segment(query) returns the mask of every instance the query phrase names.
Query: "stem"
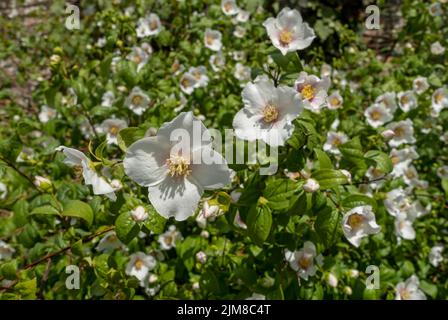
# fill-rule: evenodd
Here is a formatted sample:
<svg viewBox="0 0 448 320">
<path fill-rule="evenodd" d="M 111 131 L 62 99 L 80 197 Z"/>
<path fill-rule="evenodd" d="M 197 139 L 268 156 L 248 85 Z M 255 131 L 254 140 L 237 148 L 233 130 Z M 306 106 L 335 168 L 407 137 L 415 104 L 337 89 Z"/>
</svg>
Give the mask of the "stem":
<svg viewBox="0 0 448 320">
<path fill-rule="evenodd" d="M 40 193 L 42 194 L 43 193 L 34 183 L 34 182 L 31 177 L 28 176 L 17 168 L 15 165 L 8 160 L 0 156 L 0 160 L 7 164 L 10 168 L 17 172 L 17 173 L 28 181 L 32 187 Z"/>
</svg>

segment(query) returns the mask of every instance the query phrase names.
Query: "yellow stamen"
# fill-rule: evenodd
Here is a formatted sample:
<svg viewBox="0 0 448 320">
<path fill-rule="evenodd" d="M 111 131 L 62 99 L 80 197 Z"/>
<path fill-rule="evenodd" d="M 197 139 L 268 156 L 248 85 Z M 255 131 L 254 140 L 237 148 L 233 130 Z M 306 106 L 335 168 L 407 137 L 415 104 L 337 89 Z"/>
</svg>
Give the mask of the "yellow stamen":
<svg viewBox="0 0 448 320">
<path fill-rule="evenodd" d="M 187 176 L 191 174 L 192 171 L 190 167 L 190 164 L 186 159 L 181 156 L 171 156 L 166 162 L 166 163 L 168 167 L 169 174 L 173 177 Z"/>
<path fill-rule="evenodd" d="M 274 106 L 269 104 L 264 108 L 263 113 L 263 120 L 268 123 L 272 122 L 277 120 L 279 114 L 278 109 Z"/>
<path fill-rule="evenodd" d="M 140 270 L 143 266 L 143 261 L 141 259 L 137 259 L 134 264 L 135 268 L 138 270 Z"/>
<path fill-rule="evenodd" d="M 132 99 L 132 101 L 131 99 L 133 105 L 140 105 L 142 103 L 143 99 L 141 96 L 137 95 L 135 95 Z"/>
<path fill-rule="evenodd" d="M 312 258 L 307 256 L 303 256 L 299 258 L 298 262 L 297 262 L 299 267 L 302 269 L 309 269 L 307 268 L 311 265 L 312 259 Z"/>
<path fill-rule="evenodd" d="M 313 85 L 309 84 L 306 84 L 301 91 L 302 96 L 307 100 L 311 100 L 315 96 L 316 90 Z"/>
<path fill-rule="evenodd" d="M 364 220 L 364 217 L 361 215 L 357 213 L 355 213 L 349 216 L 347 222 L 349 226 L 353 229 L 359 229 L 361 226 Z"/>
<path fill-rule="evenodd" d="M 282 46 L 286 46 L 290 44 L 292 42 L 293 34 L 291 31 L 286 30 L 282 30 L 279 35 L 279 39 L 280 43 Z"/>
</svg>

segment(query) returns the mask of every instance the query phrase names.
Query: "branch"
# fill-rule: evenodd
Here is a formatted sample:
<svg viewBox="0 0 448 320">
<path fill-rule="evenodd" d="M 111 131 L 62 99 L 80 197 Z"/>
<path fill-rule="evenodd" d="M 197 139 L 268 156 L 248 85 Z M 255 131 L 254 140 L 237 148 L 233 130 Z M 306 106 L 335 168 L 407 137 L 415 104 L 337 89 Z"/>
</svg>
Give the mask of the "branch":
<svg viewBox="0 0 448 320">
<path fill-rule="evenodd" d="M 0 156 L 0 160 L 7 164 L 7 166 L 8 166 L 15 171 L 29 182 L 32 187 L 40 193 L 42 194 L 43 192 L 35 185 L 33 180 L 28 176 L 17 168 L 13 163 L 6 159 Z"/>
</svg>

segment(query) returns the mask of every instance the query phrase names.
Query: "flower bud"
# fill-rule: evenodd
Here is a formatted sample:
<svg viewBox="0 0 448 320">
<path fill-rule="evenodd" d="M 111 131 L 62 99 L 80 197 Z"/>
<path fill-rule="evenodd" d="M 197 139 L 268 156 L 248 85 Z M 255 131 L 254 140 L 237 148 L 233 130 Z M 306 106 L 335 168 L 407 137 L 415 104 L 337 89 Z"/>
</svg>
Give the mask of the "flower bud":
<svg viewBox="0 0 448 320">
<path fill-rule="evenodd" d="M 39 188 L 43 190 L 50 190 L 52 187 L 52 181 L 47 178 L 40 176 L 36 176 L 34 182 L 35 185 Z"/>
<path fill-rule="evenodd" d="M 333 273 L 329 273 L 327 276 L 327 281 L 328 285 L 334 288 L 336 288 L 338 284 L 338 280 L 336 276 Z"/>
<path fill-rule="evenodd" d="M 395 136 L 395 132 L 393 130 L 387 129 L 389 130 L 386 130 L 381 133 L 382 137 L 388 140 L 389 139 L 393 138 Z"/>
<path fill-rule="evenodd" d="M 195 256 L 197 261 L 202 264 L 205 264 L 207 260 L 207 256 L 205 252 L 201 251 L 197 252 Z"/>
<path fill-rule="evenodd" d="M 138 207 L 131 211 L 131 216 L 133 220 L 137 222 L 141 222 L 145 221 L 148 217 L 148 215 L 144 207 L 142 206 L 138 206 Z"/>
<path fill-rule="evenodd" d="M 307 192 L 308 192 L 312 193 L 318 191 L 320 187 L 319 183 L 314 179 L 311 178 L 307 179 L 305 184 L 303 185 L 303 189 Z"/>
</svg>

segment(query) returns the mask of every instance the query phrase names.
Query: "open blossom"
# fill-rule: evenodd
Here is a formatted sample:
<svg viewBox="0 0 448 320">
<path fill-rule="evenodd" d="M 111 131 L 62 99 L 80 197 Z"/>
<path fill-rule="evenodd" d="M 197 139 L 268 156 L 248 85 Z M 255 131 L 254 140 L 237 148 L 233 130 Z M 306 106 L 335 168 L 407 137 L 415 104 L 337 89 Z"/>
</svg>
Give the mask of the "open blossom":
<svg viewBox="0 0 448 320">
<path fill-rule="evenodd" d="M 220 188 L 230 183 L 230 172 L 225 159 L 218 153 L 212 149 L 211 136 L 200 120 L 196 119 L 191 112 L 183 112 L 170 122 L 163 125 L 158 131 L 156 136 L 144 138 L 133 143 L 128 149 L 123 163 L 126 174 L 137 183 L 148 188 L 148 197 L 157 212 L 166 218 L 173 217 L 178 221 L 182 221 L 193 215 L 204 190 L 210 190 Z M 182 134 L 181 144 L 175 139 L 179 139 L 178 134 Z M 196 137 L 198 131 L 201 136 Z M 193 127 L 195 131 L 193 136 Z"/>
<path fill-rule="evenodd" d="M 145 50 L 140 47 L 133 47 L 131 52 L 126 56 L 127 59 L 134 62 L 137 66 L 137 72 L 139 71 L 145 66 L 149 59 L 149 55 Z"/>
<path fill-rule="evenodd" d="M 444 247 L 441 245 L 436 245 L 431 248 L 429 256 L 429 260 L 432 266 L 437 267 L 443 260 L 442 251 L 443 253 Z"/>
<path fill-rule="evenodd" d="M 411 110 L 416 108 L 418 106 L 417 99 L 413 91 L 407 91 L 403 92 L 399 92 L 397 95 L 400 109 L 401 108 L 404 112 L 407 112 Z"/>
<path fill-rule="evenodd" d="M 310 75 L 302 70 L 299 75 L 299 76 L 294 85 L 296 91 L 300 93 L 303 102 L 304 108 L 312 111 L 317 113 L 325 106 L 327 97 L 327 92 L 330 86 L 330 79 L 326 77 L 321 79 L 314 75 Z"/>
<path fill-rule="evenodd" d="M 113 92 L 114 91 L 107 91 L 103 94 L 102 99 L 101 106 L 104 107 L 112 107 L 113 104 L 115 100 L 115 96 Z"/>
<path fill-rule="evenodd" d="M 337 132 L 329 131 L 327 134 L 327 139 L 323 147 L 323 150 L 329 152 L 333 154 L 339 155 L 341 154 L 338 148 L 341 144 L 343 144 L 348 141 L 348 139 L 347 135 L 341 132 Z"/>
<path fill-rule="evenodd" d="M 417 159 L 419 157 L 416 152 L 414 147 L 408 147 L 401 149 L 397 150 L 395 148 L 391 150 L 390 154 L 390 158 L 393 165 L 393 170 L 390 174 L 395 177 L 403 176 L 405 171 L 413 160 Z"/>
<path fill-rule="evenodd" d="M 113 119 L 108 119 L 104 120 L 98 128 L 99 133 L 105 133 L 106 135 L 107 143 L 110 144 L 117 144 L 117 136 L 121 129 L 127 128 L 127 124 L 126 121 L 119 119 L 115 119 L 111 118 Z"/>
<path fill-rule="evenodd" d="M 300 101 L 300 97 L 292 88 L 281 85 L 275 87 L 273 81 L 265 77 L 257 77 L 253 83 L 248 83 L 243 90 L 242 95 L 244 106 L 235 116 L 233 120 L 233 126 L 237 137 L 243 140 L 253 141 L 259 139 L 272 146 L 280 146 L 284 145 L 287 139 L 292 135 L 294 128 L 292 121 L 299 116 L 303 108 Z"/>
<path fill-rule="evenodd" d="M 142 38 L 144 37 L 156 35 L 160 33 L 162 27 L 160 19 L 157 14 L 151 13 L 145 17 L 138 20 L 138 25 L 136 29 L 137 37 Z"/>
<path fill-rule="evenodd" d="M 160 235 L 159 236 L 158 241 L 160 245 L 162 250 L 169 250 L 172 248 L 176 247 L 176 241 L 182 240 L 182 236 L 180 232 L 178 231 L 174 225 L 171 225 L 166 232 Z"/>
<path fill-rule="evenodd" d="M 224 14 L 228 16 L 234 15 L 238 14 L 239 10 L 235 0 L 221 0 L 221 8 Z"/>
<path fill-rule="evenodd" d="M 435 90 L 432 96 L 432 103 L 431 107 L 434 115 L 438 116 L 442 109 L 447 108 L 448 108 L 448 90 L 445 88 L 440 88 L 436 90 Z"/>
<path fill-rule="evenodd" d="M 389 123 L 386 127 L 394 132 L 394 135 L 388 142 L 391 147 L 397 147 L 403 144 L 412 144 L 416 142 L 414 135 L 413 123 L 410 119 L 406 119 L 401 121 Z"/>
<path fill-rule="evenodd" d="M 209 62 L 213 70 L 213 71 L 217 72 L 221 70 L 225 67 L 226 63 L 225 57 L 222 52 L 218 52 L 218 53 L 211 55 L 209 59 Z"/>
<path fill-rule="evenodd" d="M 321 255 L 317 256 L 316 248 L 314 244 L 310 241 L 306 241 L 302 249 L 292 252 L 288 250 L 285 251 L 285 258 L 287 262 L 289 262 L 290 267 L 295 271 L 296 271 L 298 276 L 306 281 L 310 276 L 314 276 L 317 270 L 315 263 L 318 265 L 322 265 L 323 259 Z"/>
<path fill-rule="evenodd" d="M 246 33 L 246 28 L 243 27 L 238 25 L 239 26 L 236 26 L 234 31 L 233 34 L 235 37 L 240 38 L 244 38 L 244 37 Z"/>
<path fill-rule="evenodd" d="M 55 149 L 57 151 L 62 151 L 66 157 L 64 163 L 70 166 L 80 167 L 82 170 L 82 174 L 86 185 L 92 185 L 93 189 L 93 193 L 96 195 L 104 195 L 113 201 L 116 201 L 116 196 L 112 187 L 107 181 L 105 177 L 100 176 L 96 171 L 93 163 L 81 152 L 75 149 L 66 147 L 65 146 L 61 146 Z"/>
<path fill-rule="evenodd" d="M 414 275 L 413 275 L 404 282 L 401 282 L 397 284 L 396 289 L 396 293 L 395 300 L 426 300 L 426 296 L 425 295 L 419 288 L 419 279 Z"/>
<path fill-rule="evenodd" d="M 180 81 L 180 87 L 183 92 L 188 95 L 190 95 L 194 90 L 197 86 L 198 81 L 197 81 L 195 77 L 189 73 L 184 73 Z"/>
<path fill-rule="evenodd" d="M 197 67 L 190 67 L 188 71 L 188 73 L 192 75 L 196 80 L 196 88 L 199 87 L 206 87 L 209 81 L 209 77 L 207 75 L 207 68 L 206 70 L 205 66 L 199 66 Z"/>
<path fill-rule="evenodd" d="M 394 92 L 387 92 L 381 95 L 376 98 L 375 103 L 379 104 L 383 104 L 388 111 L 392 114 L 396 111 L 397 108 L 396 95 Z"/>
<path fill-rule="evenodd" d="M 235 18 L 237 22 L 243 23 L 248 21 L 250 17 L 250 12 L 247 11 L 240 8 L 238 9 L 238 13 Z"/>
<path fill-rule="evenodd" d="M 342 220 L 342 227 L 344 234 L 348 241 L 356 247 L 359 247 L 362 238 L 367 236 L 371 234 L 377 234 L 381 228 L 377 225 L 374 213 L 371 206 L 359 206 L 352 209 L 345 214 Z"/>
<path fill-rule="evenodd" d="M 437 55 L 442 55 L 445 51 L 445 47 L 441 45 L 439 41 L 437 41 L 432 44 L 430 49 L 432 54 Z"/>
<path fill-rule="evenodd" d="M 326 99 L 327 107 L 331 110 L 335 110 L 341 108 L 343 103 L 343 99 L 339 92 L 340 91 L 334 91 L 333 93 L 329 95 Z"/>
<path fill-rule="evenodd" d="M 131 211 L 131 216 L 134 221 L 138 222 L 142 222 L 147 220 L 148 216 L 148 214 L 146 210 L 143 206 L 137 206 L 136 208 Z"/>
<path fill-rule="evenodd" d="M 443 10 L 441 4 L 442 3 L 436 2 L 429 6 L 428 10 L 431 16 L 439 16 L 443 14 Z"/>
<path fill-rule="evenodd" d="M 419 95 L 423 93 L 429 88 L 429 84 L 427 78 L 425 77 L 418 77 L 414 79 L 413 84 L 413 90 Z"/>
<path fill-rule="evenodd" d="M 396 235 L 406 240 L 414 240 L 416 236 L 416 233 L 414 228 L 413 227 L 413 221 L 410 220 L 406 215 L 406 214 L 399 212 L 401 213 L 398 213 L 395 219 L 395 231 Z"/>
<path fill-rule="evenodd" d="M 204 39 L 204 43 L 206 47 L 213 51 L 220 51 L 222 47 L 222 36 L 221 32 L 207 28 L 205 32 Z"/>
<path fill-rule="evenodd" d="M 369 125 L 370 125 L 374 128 L 377 128 L 390 121 L 393 119 L 393 116 L 386 107 L 382 104 L 373 104 L 365 110 L 364 114 Z"/>
<path fill-rule="evenodd" d="M 106 233 L 102 239 L 101 239 L 96 247 L 96 250 L 100 252 L 109 252 L 119 248 L 123 248 L 125 247 L 123 243 L 119 240 L 114 230 Z"/>
<path fill-rule="evenodd" d="M 145 112 L 149 105 L 150 100 L 148 96 L 138 87 L 134 87 L 131 92 L 129 96 L 126 98 L 125 102 L 125 106 L 126 106 L 137 115 L 141 115 Z"/>
<path fill-rule="evenodd" d="M 38 115 L 38 117 L 41 123 L 46 123 L 51 120 L 57 117 L 57 112 L 56 110 L 45 105 L 44 104 L 41 108 L 41 110 Z"/>
<path fill-rule="evenodd" d="M 242 64 L 238 62 L 235 66 L 234 75 L 235 78 L 240 81 L 244 83 L 245 83 L 251 80 L 251 68 Z"/>
<path fill-rule="evenodd" d="M 4 242 L 5 241 L 0 240 L 0 261 L 3 260 L 7 260 L 11 258 L 15 251 L 11 246 Z"/>
<path fill-rule="evenodd" d="M 127 275 L 131 276 L 135 276 L 142 284 L 144 279 L 145 279 L 150 271 L 155 268 L 157 262 L 155 258 L 142 252 L 138 252 L 131 255 L 125 271 Z"/>
<path fill-rule="evenodd" d="M 283 55 L 285 55 L 290 52 L 307 48 L 312 42 L 316 36 L 313 29 L 306 23 L 305 24 L 299 11 L 285 7 L 279 13 L 276 18 L 268 18 L 263 24 L 274 46 L 280 50 Z"/>
</svg>

